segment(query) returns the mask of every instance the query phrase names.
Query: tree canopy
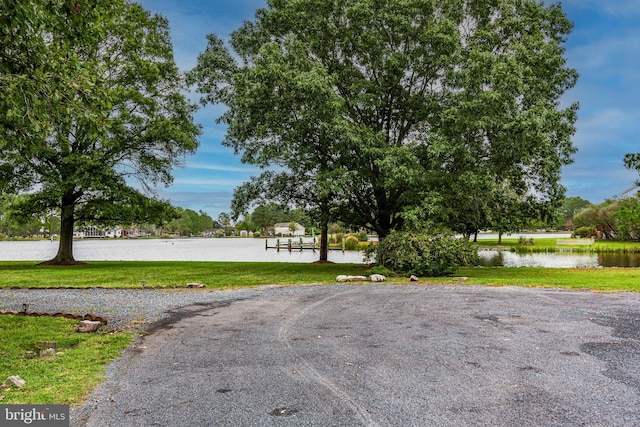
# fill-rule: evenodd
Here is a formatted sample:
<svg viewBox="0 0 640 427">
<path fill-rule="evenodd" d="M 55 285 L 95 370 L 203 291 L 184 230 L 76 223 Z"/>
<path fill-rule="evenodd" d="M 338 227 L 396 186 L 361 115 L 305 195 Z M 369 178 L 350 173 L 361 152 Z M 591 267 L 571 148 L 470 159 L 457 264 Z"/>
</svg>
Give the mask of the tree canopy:
<svg viewBox="0 0 640 427">
<path fill-rule="evenodd" d="M 592 229 L 594 235 L 599 235 L 606 239 L 613 240 L 620 238 L 619 227 L 619 215 L 628 217 L 625 212 L 619 212 L 623 206 L 630 207 L 638 206 L 637 199 L 631 206 L 629 201 L 608 199 L 602 203 L 597 205 L 592 205 L 578 212 L 573 218 L 573 222 L 578 231 L 582 228 L 588 228 Z"/>
<path fill-rule="evenodd" d="M 200 236 L 204 232 L 213 228 L 213 219 L 208 214 L 201 210 L 197 212 L 191 209 L 184 209 L 176 206 L 175 213 L 176 218 L 167 223 L 164 229 L 171 232 L 177 232 L 184 236 Z"/>
<path fill-rule="evenodd" d="M 0 179 L 2 192 L 24 194 L 20 204 L 11 207 L 24 213 L 58 209 L 61 216 L 60 247 L 53 263 L 73 263 L 72 234 L 75 221 L 107 222 L 158 219 L 170 208 L 168 204 L 151 196 L 157 185 L 166 185 L 172 182 L 171 170 L 188 154 L 195 151 L 200 130 L 193 122 L 195 107 L 184 96 L 185 83 L 174 62 L 167 21 L 126 0 L 63 1 L 7 0 L 0 14 L 0 118 Z M 137 182 L 144 190 L 136 189 Z"/>
<path fill-rule="evenodd" d="M 561 166 L 570 162 L 577 105 L 561 108 L 558 99 L 575 84 L 577 73 L 565 66 L 563 43 L 572 26 L 558 5 L 547 6 L 534 0 L 269 0 L 267 8 L 258 11 L 254 22 L 247 22 L 232 35 L 229 47 L 216 35 L 208 35 L 209 44 L 191 75 L 206 103 L 222 103 L 229 107 L 219 120 L 229 126 L 224 143 L 243 155 L 241 161 L 274 168 L 237 190 L 233 205 L 241 211 L 255 198 L 283 199 L 317 208 L 324 218 L 375 231 L 381 238 L 408 222 L 436 222 L 466 231 L 497 224 L 509 226 L 496 210 L 508 201 L 510 215 L 533 211 L 547 212 L 564 196 L 559 180 Z"/>
</svg>

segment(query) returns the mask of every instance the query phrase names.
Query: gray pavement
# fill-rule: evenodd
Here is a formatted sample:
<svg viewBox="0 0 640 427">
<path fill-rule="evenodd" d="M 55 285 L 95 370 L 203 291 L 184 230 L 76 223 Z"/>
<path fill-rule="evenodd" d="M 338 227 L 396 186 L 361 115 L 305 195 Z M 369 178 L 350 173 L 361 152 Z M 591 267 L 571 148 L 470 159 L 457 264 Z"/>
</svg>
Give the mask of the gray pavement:
<svg viewBox="0 0 640 427">
<path fill-rule="evenodd" d="M 640 294 L 613 294 L 507 287 L 451 286 L 358 285 L 299 287 L 273 292 L 241 292 L 242 299 L 213 302 L 178 309 L 156 325 L 107 370 L 108 380 L 94 392 L 85 406 L 72 410 L 72 426 L 640 426 Z"/>
</svg>

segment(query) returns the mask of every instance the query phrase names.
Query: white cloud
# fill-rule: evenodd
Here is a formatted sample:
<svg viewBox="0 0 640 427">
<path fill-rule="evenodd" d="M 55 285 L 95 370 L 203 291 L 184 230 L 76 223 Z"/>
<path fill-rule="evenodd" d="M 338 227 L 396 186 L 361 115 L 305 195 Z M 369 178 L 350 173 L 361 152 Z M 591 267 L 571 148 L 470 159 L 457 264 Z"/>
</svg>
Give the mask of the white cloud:
<svg viewBox="0 0 640 427">
<path fill-rule="evenodd" d="M 181 186 L 198 187 L 213 187 L 211 186 L 219 187 L 234 188 L 239 185 L 238 179 L 218 178 L 190 178 L 183 177 L 174 179 L 173 187 Z"/>
<path fill-rule="evenodd" d="M 625 130 L 632 130 L 634 127 L 637 128 L 640 121 L 640 109 L 634 110 L 624 110 L 616 108 L 604 108 L 599 110 L 584 114 L 580 121 L 580 127 L 586 132 L 590 134 L 594 132 L 610 132 L 624 127 Z"/>
<path fill-rule="evenodd" d="M 607 199 L 613 198 L 632 186 L 638 178 L 638 173 L 625 169 L 621 160 L 616 168 L 606 168 L 596 163 L 592 164 L 586 163 L 578 163 L 568 166 L 563 169 L 563 184 L 567 189 L 567 197 L 579 196 L 594 203 L 600 203 Z"/>
<path fill-rule="evenodd" d="M 640 4 L 638 0 L 617 0 L 613 1 L 601 0 L 562 0 L 561 2 L 563 6 L 569 6 L 581 9 L 594 10 L 592 11 L 603 13 L 610 16 L 628 18 L 635 16 L 640 16 Z M 554 3 L 554 1 L 547 1 L 547 3 Z"/>
<path fill-rule="evenodd" d="M 176 191 L 168 190 L 162 192 L 161 196 L 170 200 L 171 204 L 174 206 L 197 211 L 202 210 L 215 219 L 222 212 L 228 212 L 231 200 L 233 196 L 232 192 L 222 191 L 204 191 L 200 192 L 194 191 Z"/>
<path fill-rule="evenodd" d="M 583 117 L 580 119 L 574 141 L 579 150 L 575 161 L 599 163 L 608 162 L 618 164 L 622 164 L 622 159 L 626 153 L 640 151 L 640 111 L 603 110 Z"/>
<path fill-rule="evenodd" d="M 228 156 L 234 156 L 232 148 L 225 147 L 218 143 L 213 143 L 209 141 L 201 141 L 201 144 L 198 149 L 198 154 L 218 154 Z M 238 156 L 238 162 L 241 160 Z"/>
<path fill-rule="evenodd" d="M 608 37 L 601 37 L 596 40 L 590 40 L 579 46 L 572 47 L 567 51 L 567 55 L 570 65 L 580 70 L 587 70 L 591 73 L 606 74 L 617 74 L 630 72 L 637 77 L 639 72 L 636 66 L 640 61 L 635 53 L 640 45 L 640 33 L 634 31 L 633 33 Z"/>
<path fill-rule="evenodd" d="M 187 163 L 186 168 L 192 169 L 196 169 L 212 171 L 225 172 L 253 173 L 259 172 L 259 169 L 253 166 L 241 166 L 225 165 L 213 164 L 197 163 Z"/>
</svg>

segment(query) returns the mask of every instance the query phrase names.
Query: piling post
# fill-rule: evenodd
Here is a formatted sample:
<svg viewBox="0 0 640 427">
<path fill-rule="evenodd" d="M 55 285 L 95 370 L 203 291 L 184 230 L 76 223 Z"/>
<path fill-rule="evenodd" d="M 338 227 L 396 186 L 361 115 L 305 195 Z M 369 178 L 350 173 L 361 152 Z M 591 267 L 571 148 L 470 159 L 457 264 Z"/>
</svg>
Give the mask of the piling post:
<svg viewBox="0 0 640 427">
<path fill-rule="evenodd" d="M 276 244 L 277 252 L 279 252 L 280 248 L 280 239 L 277 239 Z"/>
<path fill-rule="evenodd" d="M 292 243 L 291 239 L 288 239 L 288 251 L 291 252 L 292 250 Z"/>
</svg>

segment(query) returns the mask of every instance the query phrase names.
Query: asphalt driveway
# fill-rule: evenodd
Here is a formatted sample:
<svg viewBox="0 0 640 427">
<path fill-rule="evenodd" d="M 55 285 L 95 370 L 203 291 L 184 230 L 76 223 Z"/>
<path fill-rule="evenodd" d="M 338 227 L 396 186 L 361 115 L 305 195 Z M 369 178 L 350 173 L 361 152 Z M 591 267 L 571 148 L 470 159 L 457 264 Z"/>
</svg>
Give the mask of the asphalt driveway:
<svg viewBox="0 0 640 427">
<path fill-rule="evenodd" d="M 72 411 L 72 425 L 79 426 L 505 426 L 640 426 L 640 294 L 607 294 L 508 287 L 371 285 L 299 287 L 232 301 L 196 305 L 173 311 L 172 316 L 153 328 L 108 369 L 108 380 L 96 391 L 85 406 Z"/>
</svg>

